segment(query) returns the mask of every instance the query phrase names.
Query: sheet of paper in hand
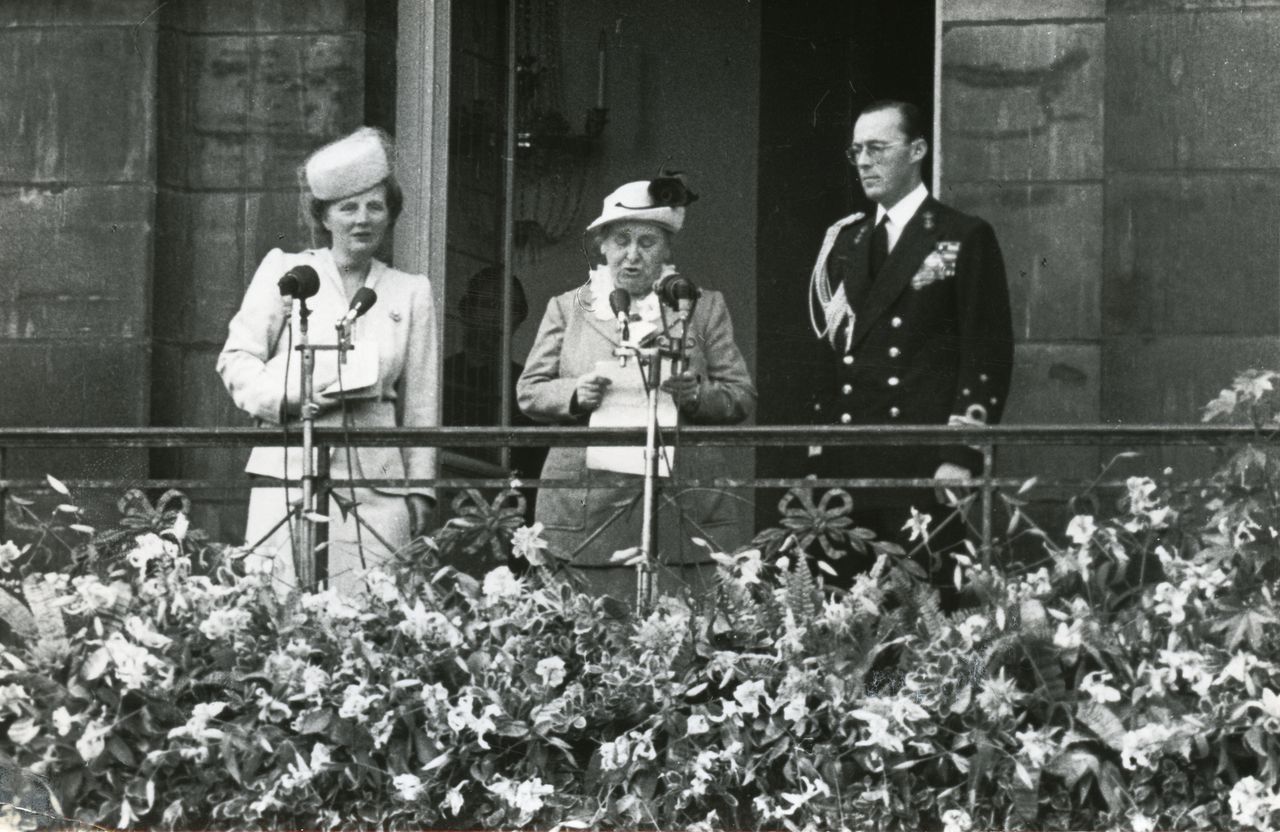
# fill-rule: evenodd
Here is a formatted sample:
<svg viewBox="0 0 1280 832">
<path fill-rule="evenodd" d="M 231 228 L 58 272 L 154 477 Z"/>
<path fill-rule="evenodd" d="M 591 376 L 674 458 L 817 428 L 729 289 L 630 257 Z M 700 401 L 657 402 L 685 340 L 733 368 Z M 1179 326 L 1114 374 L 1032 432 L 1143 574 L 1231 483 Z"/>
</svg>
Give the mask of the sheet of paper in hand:
<svg viewBox="0 0 1280 832">
<path fill-rule="evenodd" d="M 332 401 L 340 399 L 353 400 L 378 398 L 381 394 L 378 356 L 376 342 L 371 341 L 355 341 L 353 349 L 348 352 L 346 363 L 341 365 L 339 377 L 317 393 L 317 398 Z"/>
<path fill-rule="evenodd" d="M 596 362 L 595 372 L 611 379 L 611 384 L 603 397 L 601 406 L 591 414 L 589 425 L 593 427 L 644 427 L 647 423 L 647 400 L 641 370 L 632 359 L 622 368 L 616 359 Z M 586 453 L 586 467 L 592 469 L 641 475 L 645 473 L 643 446 L 590 446 Z M 679 412 L 671 395 L 660 390 L 658 394 L 658 425 L 663 428 L 675 428 Z M 666 477 L 671 475 L 670 467 L 674 460 L 674 448 L 659 447 L 658 475 Z M 664 360 L 664 373 L 669 371 L 668 362 Z"/>
</svg>

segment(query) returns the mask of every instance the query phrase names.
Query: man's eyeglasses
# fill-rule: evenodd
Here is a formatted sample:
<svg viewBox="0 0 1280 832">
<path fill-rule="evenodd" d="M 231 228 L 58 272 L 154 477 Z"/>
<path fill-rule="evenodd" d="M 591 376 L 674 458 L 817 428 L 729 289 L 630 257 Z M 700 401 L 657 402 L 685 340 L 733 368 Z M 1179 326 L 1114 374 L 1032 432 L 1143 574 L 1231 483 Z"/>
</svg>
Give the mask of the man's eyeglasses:
<svg viewBox="0 0 1280 832">
<path fill-rule="evenodd" d="M 856 165 L 861 155 L 865 152 L 868 158 L 875 162 L 882 159 L 890 148 L 908 144 L 910 142 L 871 142 L 864 145 L 858 144 L 851 145 L 846 151 L 846 156 L 850 164 Z"/>
</svg>

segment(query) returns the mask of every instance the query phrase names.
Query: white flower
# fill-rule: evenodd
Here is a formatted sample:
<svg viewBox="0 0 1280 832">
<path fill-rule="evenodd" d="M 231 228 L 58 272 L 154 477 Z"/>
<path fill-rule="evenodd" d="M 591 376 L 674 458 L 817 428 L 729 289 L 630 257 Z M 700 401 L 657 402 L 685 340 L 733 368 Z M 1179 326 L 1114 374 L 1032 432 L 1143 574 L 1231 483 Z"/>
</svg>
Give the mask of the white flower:
<svg viewBox="0 0 1280 832">
<path fill-rule="evenodd" d="M 422 642 L 433 643 L 442 643 L 452 647 L 461 643 L 462 638 L 457 628 L 452 625 L 444 614 L 438 611 L 428 611 L 424 607 L 420 598 L 413 607 L 401 606 L 406 619 L 398 625 L 399 631 Z"/>
<path fill-rule="evenodd" d="M 1085 545 L 1091 540 L 1097 528 L 1092 515 L 1075 515 L 1067 526 L 1066 535 L 1077 545 Z"/>
<path fill-rule="evenodd" d="M 1017 689 L 1016 681 L 1005 678 L 1005 668 L 1001 668 L 997 676 L 984 679 L 977 697 L 977 704 L 988 717 L 996 720 L 1012 716 L 1016 705 L 1026 696 Z"/>
<path fill-rule="evenodd" d="M 105 747 L 105 736 L 111 731 L 111 725 L 94 719 L 84 730 L 81 736 L 76 742 L 76 749 L 85 763 L 91 763 L 102 753 Z"/>
<path fill-rule="evenodd" d="M 170 730 L 168 736 L 172 738 L 187 736 L 196 741 L 219 740 L 223 737 L 223 732 L 218 729 L 212 729 L 208 727 L 208 723 L 220 714 L 227 707 L 227 703 L 219 701 L 207 703 L 198 703 L 194 706 L 192 715 L 184 725 Z"/>
<path fill-rule="evenodd" d="M 799 694 L 789 699 L 783 710 L 783 714 L 784 718 L 793 723 L 797 723 L 808 715 L 807 699 L 804 695 Z"/>
<path fill-rule="evenodd" d="M 1030 763 L 1037 768 L 1043 767 L 1047 759 L 1057 751 L 1051 732 L 1042 732 L 1038 729 L 1031 729 L 1026 731 L 1016 732 L 1015 736 L 1022 744 L 1021 752 L 1025 754 Z"/>
<path fill-rule="evenodd" d="M 543 783 L 539 777 L 517 783 L 511 780 L 500 777 L 486 787 L 523 816 L 532 816 L 544 806 L 543 797 L 554 793 L 554 787 Z"/>
<path fill-rule="evenodd" d="M 919 539 L 924 540 L 928 538 L 928 530 L 932 520 L 931 515 L 919 512 L 914 506 L 911 509 L 911 516 L 902 527 L 903 530 L 910 530 L 909 542 Z"/>
<path fill-rule="evenodd" d="M 405 773 L 393 777 L 393 784 L 400 799 L 409 802 L 416 800 L 423 788 L 423 782 L 416 776 L 409 773 Z"/>
<path fill-rule="evenodd" d="M 251 616 L 247 610 L 236 608 L 212 609 L 199 625 L 200 632 L 210 640 L 218 641 L 228 637 L 236 637 L 250 624 Z"/>
<path fill-rule="evenodd" d="M 1242 779 L 1234 785 L 1229 796 L 1229 802 L 1233 820 L 1242 825 L 1269 832 L 1272 828 L 1269 821 L 1271 813 L 1280 809 L 1280 795 L 1273 791 L 1269 792 L 1262 782 L 1250 776 Z"/>
<path fill-rule="evenodd" d="M 943 812 L 942 816 L 942 820 L 944 824 L 944 832 L 970 832 L 973 826 L 972 820 L 969 814 L 963 809 L 950 809 Z"/>
<path fill-rule="evenodd" d="M 540 660 L 535 667 L 535 671 L 546 687 L 551 688 L 559 686 L 565 679 L 565 663 L 559 656 L 552 656 Z"/>
<path fill-rule="evenodd" d="M 761 678 L 742 682 L 734 691 L 734 697 L 742 713 L 757 716 L 759 712 L 759 702 L 761 698 L 766 698 L 764 682 Z"/>
<path fill-rule="evenodd" d="M 462 781 L 454 786 L 447 792 L 445 800 L 451 813 L 456 816 L 464 806 L 465 801 L 461 793 L 462 787 L 468 781 Z"/>
<path fill-rule="evenodd" d="M 504 599 L 520 597 L 522 585 L 507 566 L 500 566 L 487 573 L 483 581 L 483 593 L 486 600 L 491 603 L 495 603 Z"/>
<path fill-rule="evenodd" d="M 695 714 L 688 717 L 686 732 L 689 735 L 697 735 L 707 733 L 710 729 L 710 724 L 705 715 Z"/>
<path fill-rule="evenodd" d="M 113 632 L 104 644 L 104 649 L 114 665 L 116 678 L 123 683 L 126 689 L 143 689 L 156 684 L 165 689 L 172 683 L 173 668 L 152 654 L 145 648 L 130 642 L 119 632 Z"/>
<path fill-rule="evenodd" d="M 1246 710 L 1255 708 L 1261 711 L 1261 725 L 1264 730 L 1273 734 L 1280 734 L 1280 696 L 1269 689 L 1263 689 L 1260 699 L 1248 701 L 1236 711 L 1237 715 Z"/>
<path fill-rule="evenodd" d="M 1121 740 L 1120 752 L 1122 763 L 1126 769 L 1153 768 L 1152 753 L 1158 757 L 1163 750 L 1166 742 L 1178 734 L 1175 730 L 1165 725 L 1157 723 L 1151 723 L 1131 731 L 1127 731 Z"/>
<path fill-rule="evenodd" d="M 601 763 L 601 768 L 606 771 L 611 771 L 619 769 L 626 765 L 630 760 L 631 750 L 629 735 L 624 734 L 611 741 L 602 743 L 600 747 Z"/>
<path fill-rule="evenodd" d="M 32 705 L 32 698 L 21 684 L 9 684 L 0 686 L 0 708 L 13 714 L 20 715 L 24 712 L 23 705 Z"/>
<path fill-rule="evenodd" d="M 0 546 L 0 570 L 6 572 L 10 571 L 15 561 L 22 555 L 22 551 L 11 541 L 7 541 Z"/>
<path fill-rule="evenodd" d="M 139 644 L 151 648 L 162 648 L 168 646 L 173 640 L 157 632 L 138 616 L 129 616 L 125 623 L 125 629 Z"/>
<path fill-rule="evenodd" d="M 1080 687 L 1083 692 L 1096 702 L 1102 703 L 1119 702 L 1121 698 L 1120 692 L 1108 684 L 1112 679 L 1112 674 L 1104 671 L 1095 671 L 1088 674 L 1081 680 Z"/>
<path fill-rule="evenodd" d="M 1156 828 L 1156 819 L 1147 816 L 1140 812 L 1136 812 L 1129 816 L 1130 824 L 1133 832 L 1155 832 Z"/>
<path fill-rule="evenodd" d="M 175 538 L 180 541 L 185 539 L 191 523 L 185 513 L 179 512 L 176 516 L 173 524 L 169 531 Z"/>
<path fill-rule="evenodd" d="M 343 718 L 353 718 L 361 724 L 367 723 L 369 718 L 366 712 L 370 706 L 377 702 L 381 697 L 376 692 L 370 695 L 364 693 L 365 688 L 364 684 L 350 684 L 343 691 L 343 702 L 339 710 L 339 716 Z"/>
<path fill-rule="evenodd" d="M 541 522 L 537 522 L 531 527 L 522 527 L 513 533 L 512 542 L 514 555 L 523 558 L 532 565 L 539 566 L 546 565 L 547 559 L 544 550 L 548 549 L 548 544 L 541 536 L 544 527 Z"/>
<path fill-rule="evenodd" d="M 51 715 L 54 726 L 60 736 L 66 736 L 72 728 L 74 720 L 65 706 L 60 706 Z"/>
<path fill-rule="evenodd" d="M 852 711 L 850 715 L 867 723 L 868 738 L 854 743 L 858 746 L 873 746 L 880 749 L 896 752 L 902 752 L 904 747 L 902 739 L 897 736 L 890 730 L 891 724 L 889 720 L 881 714 L 865 709 L 857 709 Z"/>
</svg>

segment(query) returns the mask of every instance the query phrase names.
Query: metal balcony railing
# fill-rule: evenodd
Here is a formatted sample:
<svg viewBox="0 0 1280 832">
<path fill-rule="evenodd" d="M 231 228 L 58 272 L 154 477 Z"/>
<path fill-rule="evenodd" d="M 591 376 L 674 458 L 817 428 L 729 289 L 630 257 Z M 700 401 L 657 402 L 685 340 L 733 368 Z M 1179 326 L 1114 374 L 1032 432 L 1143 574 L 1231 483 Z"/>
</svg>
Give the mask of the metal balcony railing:
<svg viewBox="0 0 1280 832">
<path fill-rule="evenodd" d="M 741 448 L 867 445 L 971 445 L 983 453 L 984 468 L 967 486 L 980 492 L 982 542 L 987 545 L 992 537 L 993 496 L 998 489 L 1019 487 L 1023 479 L 997 476 L 995 458 L 998 448 L 1017 446 L 1065 446 L 1107 448 L 1163 446 L 1219 446 L 1276 439 L 1246 426 L 1212 425 L 1089 425 L 1003 425 L 984 427 L 904 426 L 692 426 L 664 432 L 667 444 L 678 446 L 710 445 Z M 45 480 L 9 478 L 7 462 L 13 451 L 39 449 L 158 449 L 233 448 L 302 443 L 301 428 L 200 428 L 160 427 L 72 428 L 39 427 L 35 428 L 0 428 L 0 502 L 13 490 L 47 488 Z M 314 428 L 316 447 L 424 446 L 441 449 L 533 446 L 644 445 L 644 428 L 547 427 L 511 428 L 467 427 L 407 428 Z M 844 487 L 853 490 L 869 487 L 930 487 L 949 484 L 929 479 L 829 479 L 758 477 L 695 476 L 670 478 L 664 484 L 692 487 L 745 488 Z M 92 489 L 126 486 L 137 488 L 246 491 L 253 486 L 246 476 L 232 480 L 198 479 L 128 478 L 64 479 L 68 486 Z M 397 480 L 342 480 L 343 485 L 415 485 L 446 489 L 510 487 L 512 480 L 507 476 Z M 565 487 L 573 481 L 520 478 L 525 487 Z M 1047 486 L 1079 486 L 1085 483 L 1042 475 L 1038 483 Z"/>
</svg>

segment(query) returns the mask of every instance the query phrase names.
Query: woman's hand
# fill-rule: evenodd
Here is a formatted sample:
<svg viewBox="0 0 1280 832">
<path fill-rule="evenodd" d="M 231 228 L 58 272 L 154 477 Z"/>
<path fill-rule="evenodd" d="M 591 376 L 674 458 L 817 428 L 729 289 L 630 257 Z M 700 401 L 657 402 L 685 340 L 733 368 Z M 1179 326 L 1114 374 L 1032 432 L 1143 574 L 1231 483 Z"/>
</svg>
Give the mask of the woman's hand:
<svg viewBox="0 0 1280 832">
<path fill-rule="evenodd" d="M 662 382 L 661 389 L 670 394 L 679 408 L 690 414 L 696 412 L 701 396 L 701 382 L 692 372 L 686 371 L 669 377 Z"/>
<path fill-rule="evenodd" d="M 434 519 L 434 504 L 428 496 L 421 494 L 410 494 L 405 497 L 409 514 L 411 538 L 416 538 L 431 532 Z"/>
<path fill-rule="evenodd" d="M 594 372 L 590 372 L 579 377 L 576 384 L 574 395 L 577 412 L 592 412 L 600 406 L 604 395 L 611 382 L 609 378 Z"/>
</svg>

